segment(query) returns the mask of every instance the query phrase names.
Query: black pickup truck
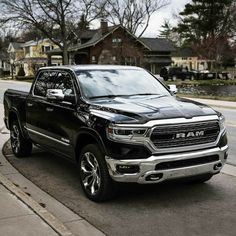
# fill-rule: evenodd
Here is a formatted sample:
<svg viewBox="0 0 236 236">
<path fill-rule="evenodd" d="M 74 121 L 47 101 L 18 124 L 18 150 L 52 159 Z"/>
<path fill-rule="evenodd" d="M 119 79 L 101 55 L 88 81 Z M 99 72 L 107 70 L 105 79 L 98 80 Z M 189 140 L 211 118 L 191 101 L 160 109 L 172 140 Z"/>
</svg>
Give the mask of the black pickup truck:
<svg viewBox="0 0 236 236">
<path fill-rule="evenodd" d="M 182 178 L 189 178 L 193 181 L 202 182 L 206 181 L 219 172 L 226 161 L 228 149 L 224 118 L 220 113 L 205 105 L 175 96 L 168 88 L 147 71 L 138 67 L 89 65 L 83 66 L 48 67 L 39 70 L 29 93 L 15 90 L 7 90 L 4 95 L 5 117 L 5 123 L 10 132 L 12 150 L 17 157 L 23 157 L 31 154 L 33 144 L 60 155 L 73 161 L 78 165 L 78 171 L 82 187 L 88 198 L 94 201 L 102 201 L 110 198 L 114 195 L 116 188 L 116 182 L 134 182 L 142 184 L 157 183 L 168 180 Z"/>
</svg>

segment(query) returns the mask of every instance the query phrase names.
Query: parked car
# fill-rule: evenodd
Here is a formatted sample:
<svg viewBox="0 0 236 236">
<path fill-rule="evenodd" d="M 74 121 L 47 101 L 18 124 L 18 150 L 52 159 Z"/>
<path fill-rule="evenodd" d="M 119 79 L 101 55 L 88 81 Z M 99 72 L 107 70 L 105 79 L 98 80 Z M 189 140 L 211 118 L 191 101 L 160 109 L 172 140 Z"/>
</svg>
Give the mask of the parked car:
<svg viewBox="0 0 236 236">
<path fill-rule="evenodd" d="M 164 67 L 165 68 L 162 68 L 160 72 L 160 76 L 164 78 L 165 82 L 166 81 L 169 79 L 174 81 L 178 79 L 184 80 L 188 79 L 190 80 L 194 80 L 195 78 L 195 74 L 191 71 L 188 70 L 184 68 L 178 67 L 172 67 L 168 68 Z"/>
<path fill-rule="evenodd" d="M 217 75 L 218 80 L 219 79 L 223 79 L 228 80 L 229 79 L 233 79 L 233 76 L 228 72 L 218 72 Z"/>
<path fill-rule="evenodd" d="M 206 80 L 213 79 L 217 78 L 217 74 L 213 72 L 211 72 L 208 70 L 200 70 L 202 71 L 196 70 L 192 70 L 190 71 L 194 74 L 194 78 L 198 80 Z"/>
<path fill-rule="evenodd" d="M 207 106 L 190 100 L 177 97 L 160 81 L 145 70 L 137 67 L 119 66 L 83 65 L 79 66 L 47 67 L 39 70 L 29 92 L 8 89 L 4 94 L 5 122 L 6 126 L 10 131 L 10 137 L 12 150 L 16 157 L 23 157 L 31 155 L 33 144 L 73 161 L 78 167 L 78 172 L 82 188 L 87 197 L 94 201 L 103 201 L 113 197 L 116 191 L 116 182 L 133 182 L 141 184 L 152 184 L 174 179 L 184 178 L 196 182 L 204 182 L 220 172 L 226 161 L 228 153 L 227 136 L 222 114 Z"/>
</svg>

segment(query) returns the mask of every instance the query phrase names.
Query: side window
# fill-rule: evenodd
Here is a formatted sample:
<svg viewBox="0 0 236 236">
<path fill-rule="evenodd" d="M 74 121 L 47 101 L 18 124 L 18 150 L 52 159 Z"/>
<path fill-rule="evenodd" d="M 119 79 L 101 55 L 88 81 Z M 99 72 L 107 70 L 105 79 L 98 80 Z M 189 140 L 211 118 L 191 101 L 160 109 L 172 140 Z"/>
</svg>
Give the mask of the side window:
<svg viewBox="0 0 236 236">
<path fill-rule="evenodd" d="M 73 85 L 71 77 L 69 73 L 67 72 L 59 72 L 57 75 L 57 77 L 55 81 L 53 81 L 54 83 L 53 89 L 60 89 L 62 90 L 64 95 L 73 95 L 74 93 Z"/>
<path fill-rule="evenodd" d="M 47 92 L 47 88 L 48 89 L 52 88 L 52 83 L 51 81 L 55 80 L 57 76 L 58 72 L 53 72 L 45 71 L 40 73 L 35 85 L 34 90 L 34 95 L 42 97 L 46 97 Z"/>
<path fill-rule="evenodd" d="M 47 89 L 60 89 L 63 91 L 64 95 L 73 95 L 74 93 L 73 85 L 71 77 L 69 73 L 67 72 L 61 71 L 63 72 L 53 71 L 47 71 L 40 73 L 40 74 L 36 82 L 34 89 L 34 95 L 42 97 L 46 97 L 47 91 Z"/>
</svg>

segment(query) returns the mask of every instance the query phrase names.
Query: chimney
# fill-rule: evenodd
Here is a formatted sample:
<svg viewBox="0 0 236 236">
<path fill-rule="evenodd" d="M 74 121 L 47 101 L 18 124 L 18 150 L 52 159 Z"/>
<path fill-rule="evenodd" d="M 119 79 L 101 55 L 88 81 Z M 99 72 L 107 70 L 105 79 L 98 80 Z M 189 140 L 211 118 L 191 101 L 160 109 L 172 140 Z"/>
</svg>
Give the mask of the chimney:
<svg viewBox="0 0 236 236">
<path fill-rule="evenodd" d="M 101 33 L 104 34 L 108 32 L 108 22 L 103 19 L 101 19 L 100 26 Z"/>
</svg>

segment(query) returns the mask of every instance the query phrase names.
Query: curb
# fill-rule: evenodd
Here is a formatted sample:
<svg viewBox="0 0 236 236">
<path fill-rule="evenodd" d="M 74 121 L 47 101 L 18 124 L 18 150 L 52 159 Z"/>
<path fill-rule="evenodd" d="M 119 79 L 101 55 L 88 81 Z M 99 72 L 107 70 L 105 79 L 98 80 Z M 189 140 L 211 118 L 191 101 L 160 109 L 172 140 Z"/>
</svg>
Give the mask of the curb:
<svg viewBox="0 0 236 236">
<path fill-rule="evenodd" d="M 15 186 L 10 180 L 5 177 L 0 173 L 0 182 L 11 192 L 16 196 L 25 204 L 30 208 L 56 232 L 61 236 L 73 236 L 73 235 L 64 225 L 61 221 L 60 221 L 53 215 L 44 208 L 38 204 L 35 200 L 22 191 L 19 187 Z"/>
<path fill-rule="evenodd" d="M 225 165 L 221 171 L 221 173 L 222 173 L 232 176 L 236 177 L 236 167 L 234 165 L 226 164 Z"/>
</svg>

